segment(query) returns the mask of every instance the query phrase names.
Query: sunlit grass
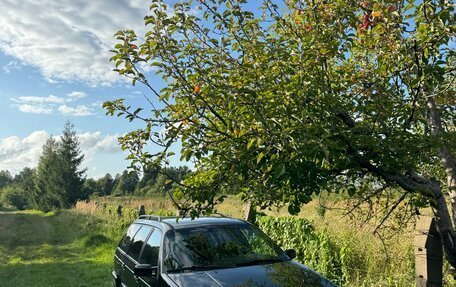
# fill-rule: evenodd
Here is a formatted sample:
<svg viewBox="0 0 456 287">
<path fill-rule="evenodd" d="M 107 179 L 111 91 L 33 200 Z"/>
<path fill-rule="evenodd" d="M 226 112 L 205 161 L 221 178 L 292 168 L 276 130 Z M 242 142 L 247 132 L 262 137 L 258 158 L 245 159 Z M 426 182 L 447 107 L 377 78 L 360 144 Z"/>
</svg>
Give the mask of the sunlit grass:
<svg viewBox="0 0 456 287">
<path fill-rule="evenodd" d="M 37 211 L 0 211 L 0 287 L 36 286 L 111 286 L 111 273 L 113 265 L 113 253 L 125 229 L 136 217 L 136 211 L 139 205 L 145 205 L 147 213 L 159 213 L 167 212 L 172 214 L 176 211 L 169 199 L 161 197 L 151 199 L 129 198 L 101 198 L 88 203 L 80 202 L 74 210 L 45 213 Z M 317 232 L 328 234 L 332 240 L 347 249 L 339 252 L 345 252 L 350 269 L 350 283 L 345 286 L 398 286 L 403 287 L 414 286 L 413 232 L 407 231 L 401 233 L 385 247 L 380 239 L 372 234 L 372 226 L 366 225 L 362 226 L 344 217 L 341 210 L 327 211 L 322 218 L 318 213 L 318 202 L 313 202 L 303 207 L 299 216 L 311 221 Z M 233 196 L 227 198 L 223 204 L 218 207 L 218 211 L 229 216 L 242 217 L 242 205 L 239 199 Z M 268 215 L 279 216 L 289 216 L 285 208 L 281 209 L 265 210 Z M 124 206 L 126 212 L 123 218 L 114 213 L 118 204 Z M 104 202 L 109 207 L 102 210 Z"/>
<path fill-rule="evenodd" d="M 0 214 L 0 282 L 2 287 L 36 286 L 110 286 L 113 256 L 117 238 L 109 238 L 101 234 L 107 228 L 102 221 L 71 211 L 62 211 L 57 214 L 51 213 L 46 214 L 35 211 L 26 211 L 24 212 L 9 212 Z"/>
</svg>

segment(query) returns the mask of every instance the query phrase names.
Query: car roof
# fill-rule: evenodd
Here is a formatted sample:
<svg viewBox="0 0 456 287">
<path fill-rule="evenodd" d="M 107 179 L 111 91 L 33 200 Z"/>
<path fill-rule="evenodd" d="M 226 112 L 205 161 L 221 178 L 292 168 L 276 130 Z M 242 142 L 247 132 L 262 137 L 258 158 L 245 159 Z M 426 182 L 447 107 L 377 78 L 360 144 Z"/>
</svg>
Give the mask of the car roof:
<svg viewBox="0 0 456 287">
<path fill-rule="evenodd" d="M 137 219 L 134 223 L 152 225 L 157 227 L 161 227 L 161 229 L 178 229 L 183 228 L 204 226 L 213 225 L 221 225 L 244 224 L 248 224 L 248 223 L 240 219 L 231 218 L 227 217 L 214 217 L 216 216 L 201 217 L 193 219 L 189 218 L 167 217 L 160 217 L 150 216 L 150 218 L 141 218 Z"/>
</svg>

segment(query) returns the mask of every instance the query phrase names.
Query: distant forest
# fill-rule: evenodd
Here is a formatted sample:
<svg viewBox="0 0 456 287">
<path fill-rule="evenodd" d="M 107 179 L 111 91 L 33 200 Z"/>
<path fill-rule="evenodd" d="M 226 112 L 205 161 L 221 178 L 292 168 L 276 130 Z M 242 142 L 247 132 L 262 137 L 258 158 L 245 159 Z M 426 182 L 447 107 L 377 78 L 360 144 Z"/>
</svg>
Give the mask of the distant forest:
<svg viewBox="0 0 456 287">
<path fill-rule="evenodd" d="M 13 177 L 9 170 L 0 170 L 0 207 L 23 209 L 35 209 L 46 211 L 62 208 L 70 208 L 79 200 L 85 200 L 92 197 L 112 195 L 112 196 L 135 195 L 145 196 L 152 194 L 164 194 L 171 189 L 173 183 L 181 181 L 190 171 L 188 167 L 173 167 L 157 168 L 142 172 L 124 170 L 121 174 L 113 176 L 109 173 L 99 179 L 87 178 L 85 174 L 86 170 L 80 167 L 84 157 L 79 148 L 79 142 L 73 124 L 66 122 L 62 136 L 58 139 L 50 137 L 44 145 L 37 167 L 32 169 L 27 167 Z"/>
<path fill-rule="evenodd" d="M 85 200 L 94 197 L 111 195 L 116 196 L 130 195 L 145 196 L 155 194 L 165 195 L 171 188 L 173 182 L 182 180 L 185 175 L 191 171 L 185 165 L 178 167 L 169 167 L 148 172 L 141 175 L 138 172 L 125 170 L 121 173 L 114 176 L 108 173 L 104 176 L 98 179 L 88 178 L 84 179 L 82 187 L 77 193 L 76 200 Z M 30 208 L 41 209 L 36 203 L 36 185 L 37 179 L 36 170 L 27 167 L 13 177 L 8 170 L 0 170 L 0 207 L 13 207 L 21 210 Z M 66 206 L 48 206 L 47 210 L 60 207 L 70 207 L 71 203 Z"/>
</svg>

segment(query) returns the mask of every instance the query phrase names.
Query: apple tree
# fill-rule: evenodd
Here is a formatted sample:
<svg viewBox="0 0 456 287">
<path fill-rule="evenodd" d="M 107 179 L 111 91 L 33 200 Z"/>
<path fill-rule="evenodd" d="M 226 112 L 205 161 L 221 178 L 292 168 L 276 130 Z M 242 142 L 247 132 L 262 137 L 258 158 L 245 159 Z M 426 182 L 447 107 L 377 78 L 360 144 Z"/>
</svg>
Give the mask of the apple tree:
<svg viewBox="0 0 456 287">
<path fill-rule="evenodd" d="M 155 168 L 173 155 L 174 145 L 181 145 L 181 159 L 194 162 L 194 172 L 176 185 L 171 195 L 180 208 L 194 215 L 213 212 L 227 191 L 239 193 L 243 199 L 263 208 L 278 204 L 287 205 L 290 213 L 298 213 L 300 207 L 322 192 L 344 192 L 350 196 L 363 196 L 363 185 L 374 187 L 379 195 L 390 186 L 400 191 L 391 209 L 405 201 L 415 209 L 432 206 L 447 258 L 451 265 L 456 266 L 456 235 L 453 221 L 456 215 L 455 55 L 454 51 L 455 19 L 453 3 L 445 0 L 402 1 L 396 0 L 334 1 L 318 0 L 258 1 L 236 0 L 215 0 L 181 1 L 171 6 L 160 0 L 152 0 L 150 14 L 144 18 L 149 31 L 144 35 L 137 35 L 131 30 L 120 31 L 114 35 L 118 41 L 112 59 L 118 73 L 131 79 L 133 84 L 141 83 L 150 90 L 150 107 L 131 107 L 122 99 L 104 103 L 107 114 L 123 116 L 130 120 L 143 121 L 144 126 L 127 134 L 120 139 L 121 146 L 130 152 L 132 167 Z M 164 87 L 156 87 L 150 80 L 150 67 L 167 82 Z M 451 214 L 448 205 L 450 200 L 453 208 Z"/>
</svg>

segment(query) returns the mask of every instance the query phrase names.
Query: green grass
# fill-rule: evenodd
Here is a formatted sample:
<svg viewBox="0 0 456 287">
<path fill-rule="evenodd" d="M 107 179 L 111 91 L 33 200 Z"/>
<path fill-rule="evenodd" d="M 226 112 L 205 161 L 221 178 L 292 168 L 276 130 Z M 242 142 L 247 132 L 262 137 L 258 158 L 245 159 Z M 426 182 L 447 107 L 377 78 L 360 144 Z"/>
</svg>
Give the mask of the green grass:
<svg viewBox="0 0 456 287">
<path fill-rule="evenodd" d="M 73 211 L 64 211 L 57 213 L 43 213 L 35 211 L 26 211 L 24 212 L 0 212 L 0 282 L 2 287 L 36 286 L 50 287 L 55 286 L 110 286 L 113 261 L 113 255 L 119 234 L 107 233 L 108 228 L 103 221 L 87 215 L 82 215 Z"/>
<path fill-rule="evenodd" d="M 172 211 L 172 206 L 164 199 L 124 199 L 99 199 L 99 203 L 105 202 L 111 204 L 106 208 L 92 202 L 78 204 L 75 209 L 53 213 L 44 213 L 37 211 L 16 211 L 6 210 L 0 211 L 0 287 L 44 286 L 48 287 L 57 286 L 110 286 L 114 250 L 123 232 L 136 216 L 136 211 L 139 204 L 145 204 L 149 214 L 165 210 Z M 409 231 L 403 232 L 390 241 L 386 252 L 380 240 L 372 235 L 372 230 L 369 225 L 361 227 L 345 218 L 337 211 L 328 211 L 322 219 L 317 213 L 317 203 L 311 203 L 303 208 L 299 216 L 311 221 L 320 235 L 326 235 L 341 248 L 338 252 L 345 258 L 344 265 L 349 274 L 345 287 L 409 287 L 414 285 L 413 233 Z M 242 205 L 236 197 L 231 197 L 218 209 L 223 213 L 238 217 L 241 215 Z M 114 213 L 118 204 L 131 208 L 121 219 Z M 284 216 L 289 215 L 282 209 L 266 212 L 273 216 Z M 446 271 L 445 286 L 456 286 Z"/>
</svg>

